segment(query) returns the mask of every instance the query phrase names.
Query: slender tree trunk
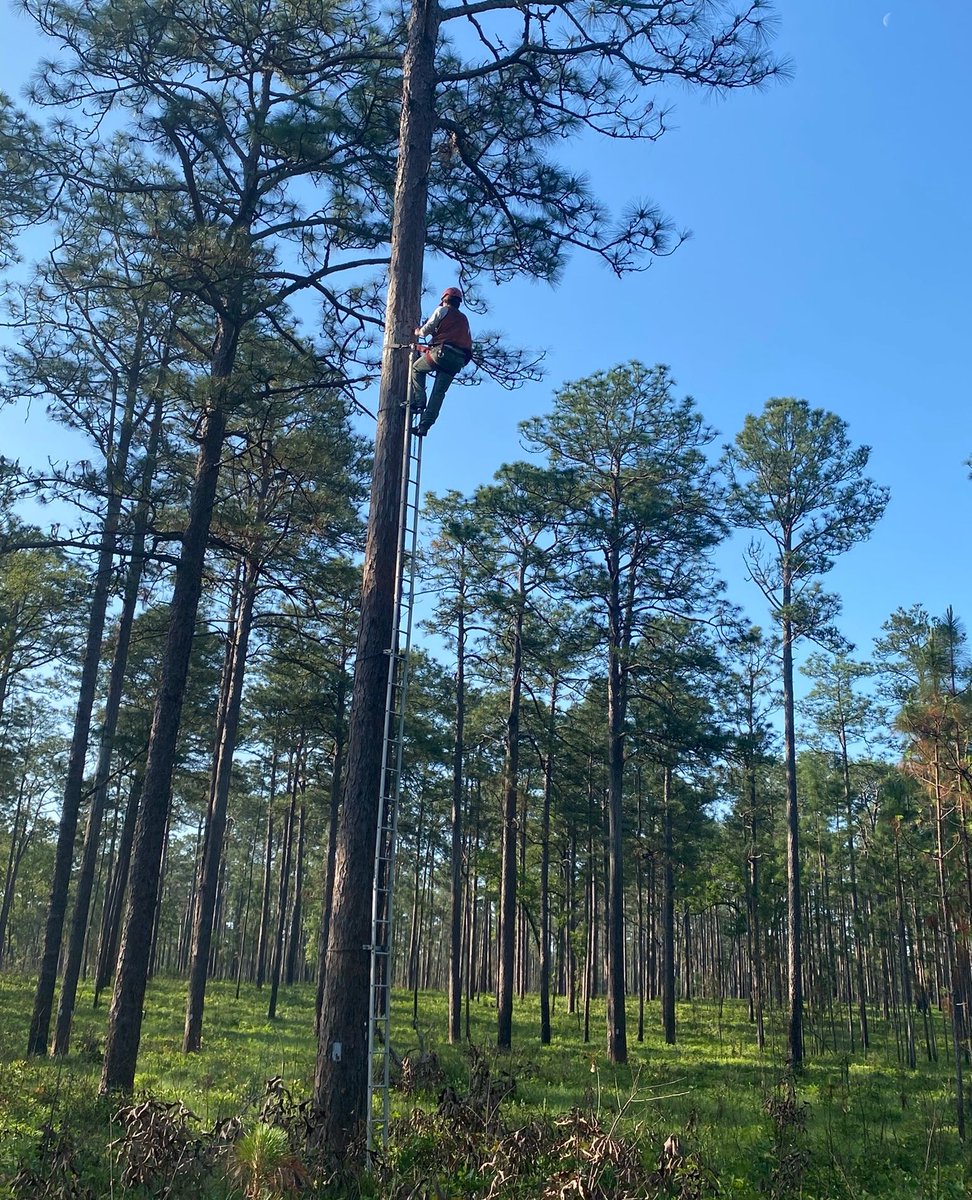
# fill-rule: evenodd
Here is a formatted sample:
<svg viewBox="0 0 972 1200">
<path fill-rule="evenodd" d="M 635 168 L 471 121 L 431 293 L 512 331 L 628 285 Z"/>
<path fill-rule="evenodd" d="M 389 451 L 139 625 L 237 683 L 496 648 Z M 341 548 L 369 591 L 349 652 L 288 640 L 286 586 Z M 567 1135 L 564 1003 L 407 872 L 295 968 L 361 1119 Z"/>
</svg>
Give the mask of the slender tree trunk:
<svg viewBox="0 0 972 1200">
<path fill-rule="evenodd" d="M 66 912 L 78 821 L 83 798 L 84 773 L 112 575 L 134 420 L 134 411 L 141 368 L 143 334 L 140 326 L 136 336 L 132 368 L 127 387 L 117 449 L 107 465 L 108 497 L 93 587 L 72 740 L 63 796 L 42 957 L 35 995 L 27 1049 L 28 1055 L 43 1055 L 47 1048 L 63 929 Z M 84 922 L 91 887 L 90 876 L 86 881 Z"/>
<path fill-rule="evenodd" d="M 476 911 L 477 891 L 471 863 L 473 852 L 471 840 L 467 837 L 466 844 L 465 866 L 463 884 L 465 900 L 463 943 L 464 993 L 463 997 L 464 1011 L 464 1033 L 468 1037 L 471 1018 L 470 1009 L 472 996 L 476 927 Z"/>
<path fill-rule="evenodd" d="M 111 1007 L 101 1083 L 102 1092 L 132 1089 L 140 1038 L 153 920 L 159 889 L 159 881 L 176 748 L 202 582 L 206 547 L 213 513 L 221 455 L 226 427 L 226 404 L 240 328 L 223 318 L 213 363 L 213 404 L 203 415 L 200 446 L 189 512 L 170 610 L 170 621 L 148 752 L 142 801 L 136 826 L 128 904 L 119 953 L 118 969 Z"/>
<path fill-rule="evenodd" d="M 290 786 L 290 801 L 282 839 L 276 932 L 271 962 L 270 993 L 267 1018 L 273 1021 L 276 1017 L 277 999 L 283 964 L 284 937 L 286 928 L 294 825 L 299 779 L 302 768 L 303 747 L 299 747 L 294 756 Z"/>
<path fill-rule="evenodd" d="M 682 913 L 683 952 L 682 959 L 682 998 L 686 1001 L 691 1001 L 693 997 L 693 942 L 690 915 L 687 903 L 684 903 Z"/>
<path fill-rule="evenodd" d="M 854 832 L 853 801 L 845 731 L 842 727 L 840 736 L 843 782 L 846 812 L 849 862 L 849 876 L 852 910 L 852 922 L 854 934 L 856 975 L 858 998 L 858 1018 L 862 1045 L 866 1050 L 870 1045 L 867 1012 L 867 997 L 864 961 L 865 933 L 860 911 L 856 870 L 856 852 Z"/>
<path fill-rule="evenodd" d="M 257 988 L 262 988 L 265 978 L 267 949 L 269 944 L 269 937 L 272 884 L 274 809 L 276 788 L 277 753 L 275 745 L 271 750 L 271 765 L 268 795 L 263 883 L 261 897 L 261 913 L 258 940 L 255 980 Z"/>
<path fill-rule="evenodd" d="M 597 941 L 596 934 L 598 885 L 593 840 L 593 826 L 589 835 L 588 856 L 588 875 L 585 900 L 586 912 L 586 944 L 583 995 L 583 1040 L 586 1045 L 590 1043 L 590 1019 L 591 1001 L 594 994 L 596 977 Z"/>
<path fill-rule="evenodd" d="M 463 903 L 462 880 L 462 821 L 465 709 L 465 620 L 464 601 L 460 600 L 457 622 L 456 645 L 457 660 L 455 734 L 453 755 L 450 866 L 450 913 L 448 1023 L 448 1041 L 454 1045 L 461 1040 L 462 972 L 462 919 Z M 464 594 L 464 574 L 460 582 L 460 595 Z"/>
<path fill-rule="evenodd" d="M 645 877 L 644 866 L 642 814 L 643 797 L 641 790 L 641 778 L 639 769 L 638 802 L 638 851 L 636 873 L 637 901 L 637 970 L 638 1004 L 637 1040 L 640 1044 L 644 1041 L 646 988 L 647 978 L 647 941 L 645 919 Z"/>
<path fill-rule="evenodd" d="M 205 824 L 205 816 L 201 814 L 198 819 L 193 858 L 193 871 L 188 894 L 184 903 L 177 948 L 177 969 L 181 974 L 187 969 L 189 957 L 192 921 L 192 915 L 195 907 L 202 853 L 203 835 Z M 223 711 L 219 711 L 217 718 L 217 727 L 221 725 Z"/>
<path fill-rule="evenodd" d="M 415 993 L 417 992 L 419 967 L 418 960 L 420 936 L 421 905 L 422 891 L 423 839 L 425 832 L 426 794 L 424 790 L 421 795 L 415 833 L 415 852 L 412 879 L 412 902 L 409 929 L 406 976 L 406 986 Z M 414 1019 L 414 1008 L 417 1003 L 417 997 L 413 1003 L 413 1021 Z"/>
<path fill-rule="evenodd" d="M 553 786 L 553 770 L 556 724 L 558 680 L 555 675 L 552 681 L 547 736 L 547 747 L 544 765 L 544 781 L 541 826 L 540 902 L 541 914 L 539 979 L 540 993 L 540 1041 L 544 1046 L 551 1043 L 550 997 L 550 952 L 551 924 L 549 876 L 550 864 L 550 823 Z"/>
<path fill-rule="evenodd" d="M 614 1064 L 627 1063 L 625 995 L 623 858 L 623 777 L 625 742 L 626 687 L 622 657 L 626 649 L 619 589 L 617 554 L 613 549 L 608 563 L 610 584 L 609 608 L 608 721 L 608 799 L 607 846 L 608 853 L 606 886 L 607 902 L 606 954 L 607 970 L 607 1049 L 609 1061 Z"/>
<path fill-rule="evenodd" d="M 429 943 L 425 933 L 426 917 L 431 907 L 434 869 L 434 846 L 431 830 L 426 842 L 423 868 L 416 876 L 417 887 L 416 935 L 412 976 L 412 992 L 413 996 L 412 1023 L 414 1028 L 418 1028 L 419 998 L 419 989 L 428 987 L 427 969 L 428 959 L 425 954 L 425 970 L 423 970 L 423 948 Z"/>
<path fill-rule="evenodd" d="M 150 946 L 146 982 L 153 976 L 157 968 L 158 958 L 158 944 L 161 921 L 161 915 L 165 889 L 165 881 L 169 847 L 168 843 L 171 815 L 171 810 L 167 813 L 163 833 L 161 859 L 159 866 L 159 876 L 154 907 L 152 911 Z"/>
<path fill-rule="evenodd" d="M 577 845 L 576 826 L 572 824 L 568 838 L 565 854 L 565 897 L 566 919 L 564 927 L 565 949 L 565 987 L 568 1014 L 574 1015 L 576 1011 L 577 973 L 577 958 L 574 946 L 574 936 L 578 921 L 576 897 L 577 863 Z"/>
<path fill-rule="evenodd" d="M 298 964 L 303 962 L 301 951 L 301 937 L 303 914 L 303 884 L 306 829 L 306 806 L 302 801 L 299 809 L 297 851 L 294 872 L 294 897 L 291 915 L 291 923 L 285 977 L 286 986 L 292 986 L 297 978 Z"/>
<path fill-rule="evenodd" d="M 16 884 L 22 859 L 30 840 L 31 832 L 28 828 L 29 815 L 25 801 L 27 778 L 25 773 L 21 778 L 13 823 L 10 834 L 10 844 L 6 869 L 2 905 L 0 905 L 0 966 L 5 956 L 7 932 L 10 913 L 12 908 Z M 19 827 L 23 816 L 23 829 Z"/>
<path fill-rule="evenodd" d="M 363 568 L 359 632 L 349 737 L 347 789 L 339 827 L 335 886 L 314 1093 L 315 1105 L 322 1114 L 321 1138 L 332 1151 L 344 1154 L 364 1122 L 369 1064 L 367 1053 L 371 895 L 375 850 L 388 649 L 392 646 L 399 499 L 405 430 L 402 404 L 407 394 L 408 359 L 393 346 L 411 342 L 419 316 L 435 99 L 435 64 L 439 10 L 434 0 L 412 0 L 403 63 L 402 102 L 381 381 L 368 531 Z"/>
<path fill-rule="evenodd" d="M 748 921 L 751 945 L 750 956 L 750 984 L 753 1014 L 756 1024 L 758 1049 L 763 1050 L 765 1046 L 765 1026 L 764 1017 L 762 935 L 760 924 L 760 898 L 759 855 L 757 835 L 756 780 L 755 768 L 750 765 L 747 769 L 749 796 L 750 845 L 748 859 L 748 887 L 747 891 Z"/>
<path fill-rule="evenodd" d="M 344 675 L 344 664 L 342 663 L 337 704 L 342 719 L 335 732 L 330 794 L 328 836 L 321 924 L 318 951 L 318 976 L 315 1003 L 315 1033 L 319 1038 L 326 972 L 326 960 L 333 899 L 336 859 L 337 832 L 341 798 L 344 750 L 344 735 L 343 718 L 345 698 Z"/>
<path fill-rule="evenodd" d="M 209 807 L 207 812 L 199 881 L 193 913 L 183 1051 L 187 1053 L 199 1051 L 201 1047 L 203 1014 L 212 940 L 218 883 L 222 860 L 229 794 L 238 733 L 249 640 L 260 569 L 259 557 L 254 553 L 245 562 L 227 661 L 225 699 L 219 739 L 215 753 Z"/>
<path fill-rule="evenodd" d="M 666 763 L 664 767 L 662 816 L 663 828 L 663 887 L 662 910 L 662 974 L 661 1001 L 663 1030 L 666 1044 L 676 1044 L 675 969 L 675 920 L 673 826 L 671 800 L 672 770 Z M 685 945 L 685 958 L 689 947 Z"/>
<path fill-rule="evenodd" d="M 596 986 L 597 934 L 597 905 L 598 887 L 595 850 L 595 791 L 592 761 L 588 761 L 587 792 L 588 810 L 587 859 L 587 875 L 585 891 L 586 944 L 583 989 L 583 1008 L 584 1044 L 590 1043 L 590 1014 L 591 1002 Z"/>
<path fill-rule="evenodd" d="M 499 931 L 499 966 L 497 1020 L 497 1047 L 501 1050 L 511 1050 L 514 988 L 517 870 L 517 811 L 519 763 L 520 711 L 522 680 L 522 649 L 524 565 L 520 563 L 517 592 L 519 600 L 514 622 L 510 689 L 506 729 L 503 816 L 501 843 L 501 877 Z"/>
<path fill-rule="evenodd" d="M 902 1003 L 904 1009 L 906 1028 L 907 1064 L 913 1071 L 916 1067 L 916 1053 L 914 1027 L 911 969 L 909 961 L 907 931 L 905 917 L 904 895 L 901 875 L 899 829 L 894 829 L 896 918 L 897 926 L 897 944 L 901 981 Z"/>
<path fill-rule="evenodd" d="M 253 875 L 256 852 L 256 843 L 251 844 L 245 900 L 239 937 L 236 968 L 236 981 L 235 998 L 239 999 L 246 955 L 246 946 L 251 905 Z"/>
<path fill-rule="evenodd" d="M 804 1055 L 803 1020 L 802 904 L 800 877 L 799 818 L 796 771 L 793 671 L 793 635 L 791 622 L 785 617 L 782 623 L 782 676 L 784 707 L 784 734 L 786 785 L 788 981 L 789 1018 L 788 1027 L 788 1049 L 790 1066 L 796 1071 L 802 1070 Z M 785 582 L 783 590 L 784 609 L 788 608 L 790 601 L 790 586 Z"/>
<path fill-rule="evenodd" d="M 0 722 L 3 717 L 9 692 L 12 675 L 14 647 L 12 643 L 0 656 Z M 10 629 L 16 629 L 17 622 L 22 611 L 22 607 L 17 604 L 10 616 Z M 11 635 L 13 639 L 16 635 Z"/>
<path fill-rule="evenodd" d="M 950 899 L 945 860 L 944 819 L 942 809 L 942 786 L 936 748 L 934 788 L 936 847 L 936 861 L 939 890 L 939 906 L 945 955 L 944 970 L 949 995 L 955 1087 L 957 1133 L 960 1139 L 964 1140 L 965 1131 L 962 1032 L 959 1004 L 959 991 Z"/>
<path fill-rule="evenodd" d="M 518 791 L 517 840 L 518 844 L 517 873 L 517 896 L 516 917 L 517 923 L 515 965 L 516 998 L 521 1001 L 525 998 L 528 987 L 529 957 L 529 943 L 528 916 L 525 903 L 521 898 L 524 894 L 526 871 L 526 840 L 528 813 L 527 806 L 527 796 L 530 790 L 528 771 L 524 787 Z"/>
<path fill-rule="evenodd" d="M 111 979 L 117 956 L 119 938 L 138 811 L 141 799 L 143 780 L 142 772 L 137 772 L 132 779 L 125 811 L 115 864 L 107 893 L 102 921 L 93 1005 L 97 1007 L 101 993 Z"/>
<path fill-rule="evenodd" d="M 76 886 L 74 907 L 63 973 L 51 1054 L 58 1055 L 68 1054 L 83 948 L 88 926 L 91 893 L 104 813 L 107 805 L 113 746 L 122 699 L 131 637 L 144 567 L 145 542 L 149 515 L 149 498 L 156 469 L 164 412 L 161 382 L 158 387 L 140 484 L 139 501 L 135 515 L 130 555 L 101 731 L 98 757 L 81 862 Z M 167 352 L 160 370 L 167 370 Z"/>
</svg>

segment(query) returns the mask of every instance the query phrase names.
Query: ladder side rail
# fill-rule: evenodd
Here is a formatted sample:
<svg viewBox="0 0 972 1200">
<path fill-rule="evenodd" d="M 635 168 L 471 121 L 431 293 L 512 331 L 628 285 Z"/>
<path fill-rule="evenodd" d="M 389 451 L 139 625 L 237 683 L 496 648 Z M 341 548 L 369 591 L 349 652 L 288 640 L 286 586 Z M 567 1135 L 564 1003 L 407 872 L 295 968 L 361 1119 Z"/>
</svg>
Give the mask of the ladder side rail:
<svg viewBox="0 0 972 1200">
<path fill-rule="evenodd" d="M 400 546 L 400 565 L 401 569 L 396 629 L 399 651 L 396 658 L 400 670 L 396 735 L 393 740 L 396 757 L 395 766 L 390 776 L 391 794 L 385 796 L 385 808 L 383 857 L 386 874 L 384 893 L 385 907 L 384 936 L 385 1004 L 381 1019 L 383 1039 L 381 1132 L 383 1148 L 387 1148 L 389 1124 L 390 1054 L 390 979 L 393 924 L 393 911 L 398 819 L 400 804 L 402 761 L 409 675 L 408 660 L 411 639 L 418 526 L 416 501 L 420 491 L 421 440 L 417 439 L 416 452 L 412 453 L 412 435 L 410 429 L 406 431 L 403 471 L 402 534 Z M 409 539 L 405 538 L 409 506 L 415 513 Z"/>
<path fill-rule="evenodd" d="M 400 616 L 404 615 L 404 626 L 399 627 L 399 645 L 403 647 L 398 661 L 402 671 L 399 693 L 398 725 L 396 743 L 396 766 L 392 778 L 393 793 L 384 825 L 388 835 L 384 851 L 385 868 L 387 872 L 385 888 L 386 915 L 385 924 L 386 949 L 385 962 L 386 979 L 385 996 L 386 1002 L 382 1019 L 384 1046 L 382 1076 L 383 1089 L 381 1130 L 383 1148 L 387 1148 L 390 1117 L 389 1108 L 390 1073 L 390 978 L 393 929 L 392 924 L 404 738 L 409 676 L 408 657 L 410 651 L 418 534 L 418 512 L 417 499 L 420 494 L 421 460 L 421 439 L 417 439 L 417 453 L 409 457 L 408 474 L 412 492 L 415 517 L 411 532 L 408 560 L 406 602 L 400 606 Z M 405 437 L 410 441 L 412 436 L 408 432 Z"/>
<path fill-rule="evenodd" d="M 397 537 L 395 598 L 389 656 L 380 777 L 380 790 L 373 877 L 368 1036 L 368 1080 L 366 1114 L 366 1143 L 369 1168 L 374 1147 L 376 1123 L 381 1126 L 382 1146 L 387 1147 L 389 1114 L 390 1030 L 390 961 L 393 854 L 394 842 L 389 823 L 397 828 L 405 702 L 404 685 L 407 681 L 407 663 L 401 652 L 401 635 L 405 557 L 412 455 L 411 406 L 412 393 L 411 376 L 409 371 L 405 413 L 405 423 Z M 380 1029 L 383 1036 L 381 1118 L 376 1122 L 374 1110 L 376 1035 Z M 411 637 L 411 597 L 409 593 L 406 641 Z M 417 535 L 417 520 L 412 530 L 412 545 Z M 401 694 L 396 701 L 396 688 Z"/>
</svg>

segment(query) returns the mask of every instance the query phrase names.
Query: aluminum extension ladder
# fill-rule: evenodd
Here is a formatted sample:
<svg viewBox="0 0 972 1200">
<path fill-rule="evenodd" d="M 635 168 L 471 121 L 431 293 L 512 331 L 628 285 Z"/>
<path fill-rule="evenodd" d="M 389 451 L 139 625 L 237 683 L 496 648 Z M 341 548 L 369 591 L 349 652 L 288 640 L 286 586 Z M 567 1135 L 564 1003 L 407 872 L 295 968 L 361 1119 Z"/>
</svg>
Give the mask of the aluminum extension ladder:
<svg viewBox="0 0 972 1200">
<path fill-rule="evenodd" d="M 408 679 L 408 659 L 411 641 L 419 512 L 422 438 L 412 433 L 412 389 L 410 372 L 406 403 L 396 569 L 396 583 L 391 646 L 387 649 L 388 668 L 381 766 L 381 776 L 373 883 L 372 925 L 370 951 L 370 991 L 368 1033 L 367 1162 L 370 1170 L 376 1153 L 387 1149 L 389 1129 L 389 1091 L 391 1054 L 390 1025 L 392 927 L 395 862 Z"/>
</svg>

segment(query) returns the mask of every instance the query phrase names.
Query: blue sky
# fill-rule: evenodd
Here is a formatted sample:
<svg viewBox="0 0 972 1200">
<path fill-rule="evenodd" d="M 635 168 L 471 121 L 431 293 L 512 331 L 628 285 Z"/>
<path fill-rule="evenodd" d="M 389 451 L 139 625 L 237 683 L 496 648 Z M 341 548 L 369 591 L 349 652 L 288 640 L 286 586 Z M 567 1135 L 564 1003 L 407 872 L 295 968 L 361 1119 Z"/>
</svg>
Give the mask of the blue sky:
<svg viewBox="0 0 972 1200">
<path fill-rule="evenodd" d="M 521 453 L 517 422 L 545 410 L 556 385 L 631 358 L 669 364 L 682 392 L 691 394 L 724 442 L 772 395 L 797 395 L 846 419 L 854 442 L 872 445 L 871 475 L 891 489 L 891 504 L 869 543 L 850 550 L 828 581 L 844 598 L 843 630 L 863 654 L 893 608 L 920 601 L 937 614 L 949 604 L 972 622 L 964 531 L 972 497 L 965 460 L 971 452 L 968 373 L 972 247 L 968 48 L 972 43 L 972 2 L 961 0 L 778 0 L 778 52 L 793 61 L 794 79 L 759 92 L 704 98 L 682 88 L 659 97 L 674 108 L 672 131 L 654 146 L 587 141 L 569 148 L 572 163 L 588 172 L 598 194 L 615 206 L 648 196 L 694 236 L 645 273 L 619 280 L 593 259 L 575 256 L 557 289 L 521 282 L 483 291 L 491 312 L 473 323 L 505 330 L 512 340 L 547 349 L 547 378 L 511 394 L 492 386 L 452 389 L 426 446 L 423 473 L 427 488 L 471 490 Z M 0 81 L 13 93 L 42 49 L 23 18 L 7 7 L 0 15 Z M 44 439 L 12 413 L 0 412 L 0 451 L 10 456 L 42 452 Z M 745 581 L 737 543 L 721 556 L 732 597 L 765 624 L 763 601 Z M 455 281 L 450 264 L 429 263 L 427 277 L 430 294 Z"/>
<path fill-rule="evenodd" d="M 666 363 L 725 442 L 769 396 L 797 395 L 846 419 L 854 442 L 873 446 L 870 474 L 892 490 L 886 515 L 869 542 L 850 551 L 828 579 L 845 600 L 841 627 L 863 654 L 893 608 L 920 601 L 936 614 L 949 604 L 972 622 L 963 533 L 972 498 L 965 460 L 972 452 L 968 376 L 971 263 L 968 48 L 972 41 L 972 5 L 966 0 L 913 0 L 888 10 L 889 0 L 780 0 L 777 48 L 794 63 L 794 79 L 758 92 L 703 98 L 684 90 L 673 94 L 675 128 L 656 145 L 585 144 L 582 161 L 601 195 L 616 201 L 647 195 L 693 233 L 691 240 L 643 274 L 619 281 L 595 262 L 576 257 L 557 291 L 523 282 L 498 289 L 490 321 L 525 341 L 548 348 L 547 380 L 509 395 L 487 387 L 450 393 L 425 453 L 424 476 L 429 488 L 470 488 L 501 461 L 518 455 L 517 421 L 545 408 L 555 385 L 630 358 Z M 732 595 L 758 623 L 766 623 L 763 601 L 744 580 L 738 541 L 722 556 Z"/>
</svg>

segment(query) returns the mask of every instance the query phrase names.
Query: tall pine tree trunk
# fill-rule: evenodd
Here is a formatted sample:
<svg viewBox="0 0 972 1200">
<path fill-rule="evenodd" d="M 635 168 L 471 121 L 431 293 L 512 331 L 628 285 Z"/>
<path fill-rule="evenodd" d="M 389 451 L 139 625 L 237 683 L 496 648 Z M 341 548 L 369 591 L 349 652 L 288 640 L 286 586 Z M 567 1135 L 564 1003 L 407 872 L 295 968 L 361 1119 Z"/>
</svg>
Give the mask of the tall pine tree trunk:
<svg viewBox="0 0 972 1200">
<path fill-rule="evenodd" d="M 143 775 L 140 770 L 132 778 L 120 835 L 116 860 L 107 892 L 102 918 L 94 996 L 94 1006 L 98 1005 L 100 994 L 111 980 L 117 958 L 118 944 L 127 888 L 134 834 L 143 786 Z"/>
<path fill-rule="evenodd" d="M 867 1013 L 864 956 L 865 939 L 863 922 L 861 917 L 856 874 L 856 852 L 853 821 L 853 804 L 846 736 L 842 728 L 841 735 L 842 774 L 847 824 L 849 867 L 849 881 L 851 894 L 852 924 L 854 935 L 856 976 L 858 999 L 858 1020 L 862 1045 L 866 1050 L 870 1045 Z"/>
<path fill-rule="evenodd" d="M 247 938 L 249 929 L 254 865 L 256 856 L 257 843 L 255 841 L 251 846 L 244 906 L 238 944 L 236 967 L 236 979 L 235 998 L 239 999 L 247 951 Z"/>
<path fill-rule="evenodd" d="M 133 535 L 99 744 L 99 752 L 76 892 L 51 1052 L 55 1055 L 67 1055 L 85 937 L 87 933 L 91 893 L 104 813 L 107 803 L 113 747 L 123 693 L 131 636 L 145 564 L 144 557 L 149 511 L 148 503 L 157 463 L 164 411 L 161 381 L 158 386 L 140 485 L 139 500 L 134 519 Z M 167 370 L 168 354 L 166 350 L 160 372 Z"/>
<path fill-rule="evenodd" d="M 228 658 L 228 683 L 219 740 L 215 755 L 209 808 L 207 813 L 200 874 L 193 916 L 189 963 L 189 976 L 183 1045 L 183 1052 L 196 1052 L 201 1048 L 203 1015 L 219 875 L 222 861 L 229 792 L 238 733 L 249 640 L 260 569 L 258 555 L 248 555 L 245 563 Z"/>
<path fill-rule="evenodd" d="M 789 1006 L 788 1049 L 790 1066 L 796 1071 L 802 1069 L 804 1059 L 802 953 L 802 904 L 800 874 L 799 824 L 796 770 L 793 665 L 793 632 L 790 620 L 785 617 L 782 623 L 782 676 L 784 707 L 784 742 L 786 779 L 787 877 L 788 995 Z M 787 582 L 783 590 L 784 612 L 789 611 L 790 589 Z"/>
<path fill-rule="evenodd" d="M 663 824 L 663 888 L 662 911 L 662 959 L 661 1002 L 664 1036 L 666 1044 L 676 1044 L 675 967 L 675 921 L 673 827 L 671 799 L 672 770 L 666 763 L 664 768 L 662 816 Z M 688 956 L 688 945 L 684 948 L 686 961 Z"/>
<path fill-rule="evenodd" d="M 463 792 L 465 714 L 465 606 L 460 602 L 457 621 L 456 642 L 457 657 L 455 735 L 453 751 L 450 865 L 450 922 L 448 1004 L 449 1011 L 448 1038 L 451 1044 L 461 1041 L 462 993 L 462 924 L 463 902 L 462 877 L 462 814 Z M 464 575 L 460 582 L 460 596 L 464 586 Z"/>
<path fill-rule="evenodd" d="M 284 978 L 287 986 L 293 985 L 297 976 L 298 963 L 303 964 L 303 957 L 301 953 L 301 936 L 303 916 L 303 883 L 306 829 L 306 806 L 302 801 L 299 808 L 298 823 L 297 850 L 294 871 L 294 897 L 292 906 L 287 958 Z M 304 789 L 303 777 L 301 783 L 301 793 Z"/>
<path fill-rule="evenodd" d="M 277 1000 L 283 965 L 284 939 L 286 928 L 293 838 L 299 781 L 302 770 L 303 747 L 299 746 L 294 755 L 289 792 L 289 804 L 282 840 L 276 931 L 271 961 L 270 984 L 270 996 L 268 1006 L 268 1020 L 276 1019 Z"/>
<path fill-rule="evenodd" d="M 265 979 L 267 955 L 267 950 L 269 945 L 272 885 L 274 812 L 276 789 L 277 753 L 276 746 L 272 746 L 270 776 L 268 791 L 266 833 L 264 849 L 264 868 L 261 895 L 261 910 L 256 959 L 255 981 L 257 988 L 262 988 Z"/>
<path fill-rule="evenodd" d="M 520 716 L 522 681 L 522 646 L 523 606 L 521 601 L 518 605 L 514 619 L 510 690 L 507 714 L 501 847 L 497 1029 L 497 1048 L 509 1051 L 512 1039 L 512 1017 L 515 982 L 515 950 L 517 871 L 517 810 L 519 763 Z M 521 564 L 517 594 L 522 602 L 524 569 Z"/>
<path fill-rule="evenodd" d="M 943 938 L 945 982 L 948 992 L 952 1039 L 957 1131 L 960 1139 L 965 1140 L 965 1107 L 964 1100 L 962 1028 L 960 1015 L 958 973 L 955 949 L 950 896 L 946 866 L 946 852 L 944 832 L 944 816 L 942 807 L 943 791 L 936 744 L 934 767 L 934 812 L 936 847 L 936 862 L 939 893 L 939 912 Z"/>
<path fill-rule="evenodd" d="M 750 947 L 750 987 L 752 1014 L 756 1024 L 758 1049 L 763 1050 L 765 1046 L 765 1037 L 762 938 L 760 923 L 760 884 L 758 843 L 757 839 L 756 780 L 755 766 L 747 765 L 747 778 L 749 793 L 749 837 L 747 906 Z"/>
<path fill-rule="evenodd" d="M 136 826 L 127 910 L 121 941 L 117 974 L 111 1007 L 101 1082 L 102 1093 L 117 1090 L 130 1091 L 133 1086 L 149 967 L 154 914 L 158 897 L 162 856 L 168 820 L 176 748 L 202 583 L 206 549 L 213 513 L 221 456 L 226 427 L 230 384 L 240 327 L 222 317 L 212 365 L 212 406 L 203 414 L 199 449 L 187 523 L 171 602 L 169 627 L 159 689 L 153 718 L 141 805 Z"/>
<path fill-rule="evenodd" d="M 405 430 L 402 404 L 407 394 L 408 358 L 393 346 L 411 342 L 419 317 L 435 95 L 435 59 L 439 10 L 434 0 L 412 0 L 403 65 L 402 102 L 382 368 L 368 531 L 363 569 L 358 642 L 348 750 L 348 779 L 339 827 L 335 887 L 314 1091 L 315 1105 L 322 1115 L 321 1138 L 332 1151 L 343 1154 L 364 1124 L 368 1074 L 369 954 L 372 881 L 375 853 L 388 652 L 392 644 L 399 501 Z"/>
<path fill-rule="evenodd" d="M 327 951 L 333 899 L 336 859 L 336 842 L 343 781 L 344 747 L 344 733 L 343 718 L 345 695 L 343 663 L 338 688 L 338 712 L 342 714 L 341 721 L 335 728 L 330 795 L 327 851 L 320 931 L 318 949 L 318 973 L 315 1004 L 315 1033 L 319 1038 L 326 974 Z"/>
<path fill-rule="evenodd" d="M 916 1069 L 916 1054 L 914 1025 L 912 981 L 905 913 L 905 908 L 900 859 L 900 826 L 896 823 L 894 830 L 896 919 L 897 929 L 897 946 L 901 980 L 902 1002 L 905 1011 L 907 1052 L 906 1059 L 909 1069 Z"/>
<path fill-rule="evenodd" d="M 551 807 L 553 788 L 553 770 L 557 705 L 557 677 L 552 680 L 547 736 L 547 746 L 544 764 L 544 784 L 541 823 L 540 906 L 541 911 L 539 979 L 540 997 L 540 1040 L 543 1045 L 550 1045 L 551 1037 L 550 990 L 551 963 L 550 959 L 551 913 L 549 878 L 550 868 L 550 839 Z"/>
<path fill-rule="evenodd" d="M 136 336 L 132 367 L 127 385 L 118 442 L 113 455 L 110 450 L 106 469 L 108 496 L 93 587 L 70 753 L 64 788 L 42 956 L 26 1052 L 31 1055 L 43 1055 L 47 1048 L 53 1004 L 79 816 L 82 803 L 84 774 L 106 616 L 134 422 L 134 412 L 141 369 L 142 330 L 140 326 Z M 90 879 L 86 885 L 90 896 Z"/>
<path fill-rule="evenodd" d="M 22 859 L 30 839 L 30 832 L 27 827 L 29 818 L 26 803 L 27 777 L 25 772 L 21 777 L 12 827 L 9 835 L 10 839 L 2 902 L 0 906 L 0 966 L 5 956 L 8 924 L 15 893 L 16 884 Z"/>
<path fill-rule="evenodd" d="M 607 1049 L 609 1061 L 615 1065 L 627 1062 L 625 994 L 623 863 L 623 779 L 625 738 L 624 731 L 626 707 L 625 671 L 621 659 L 626 650 L 616 554 L 613 550 L 609 568 L 610 591 L 608 615 L 609 630 L 608 699 L 608 770 L 607 873 L 606 887 L 607 901 L 606 955 L 607 971 Z"/>
</svg>

